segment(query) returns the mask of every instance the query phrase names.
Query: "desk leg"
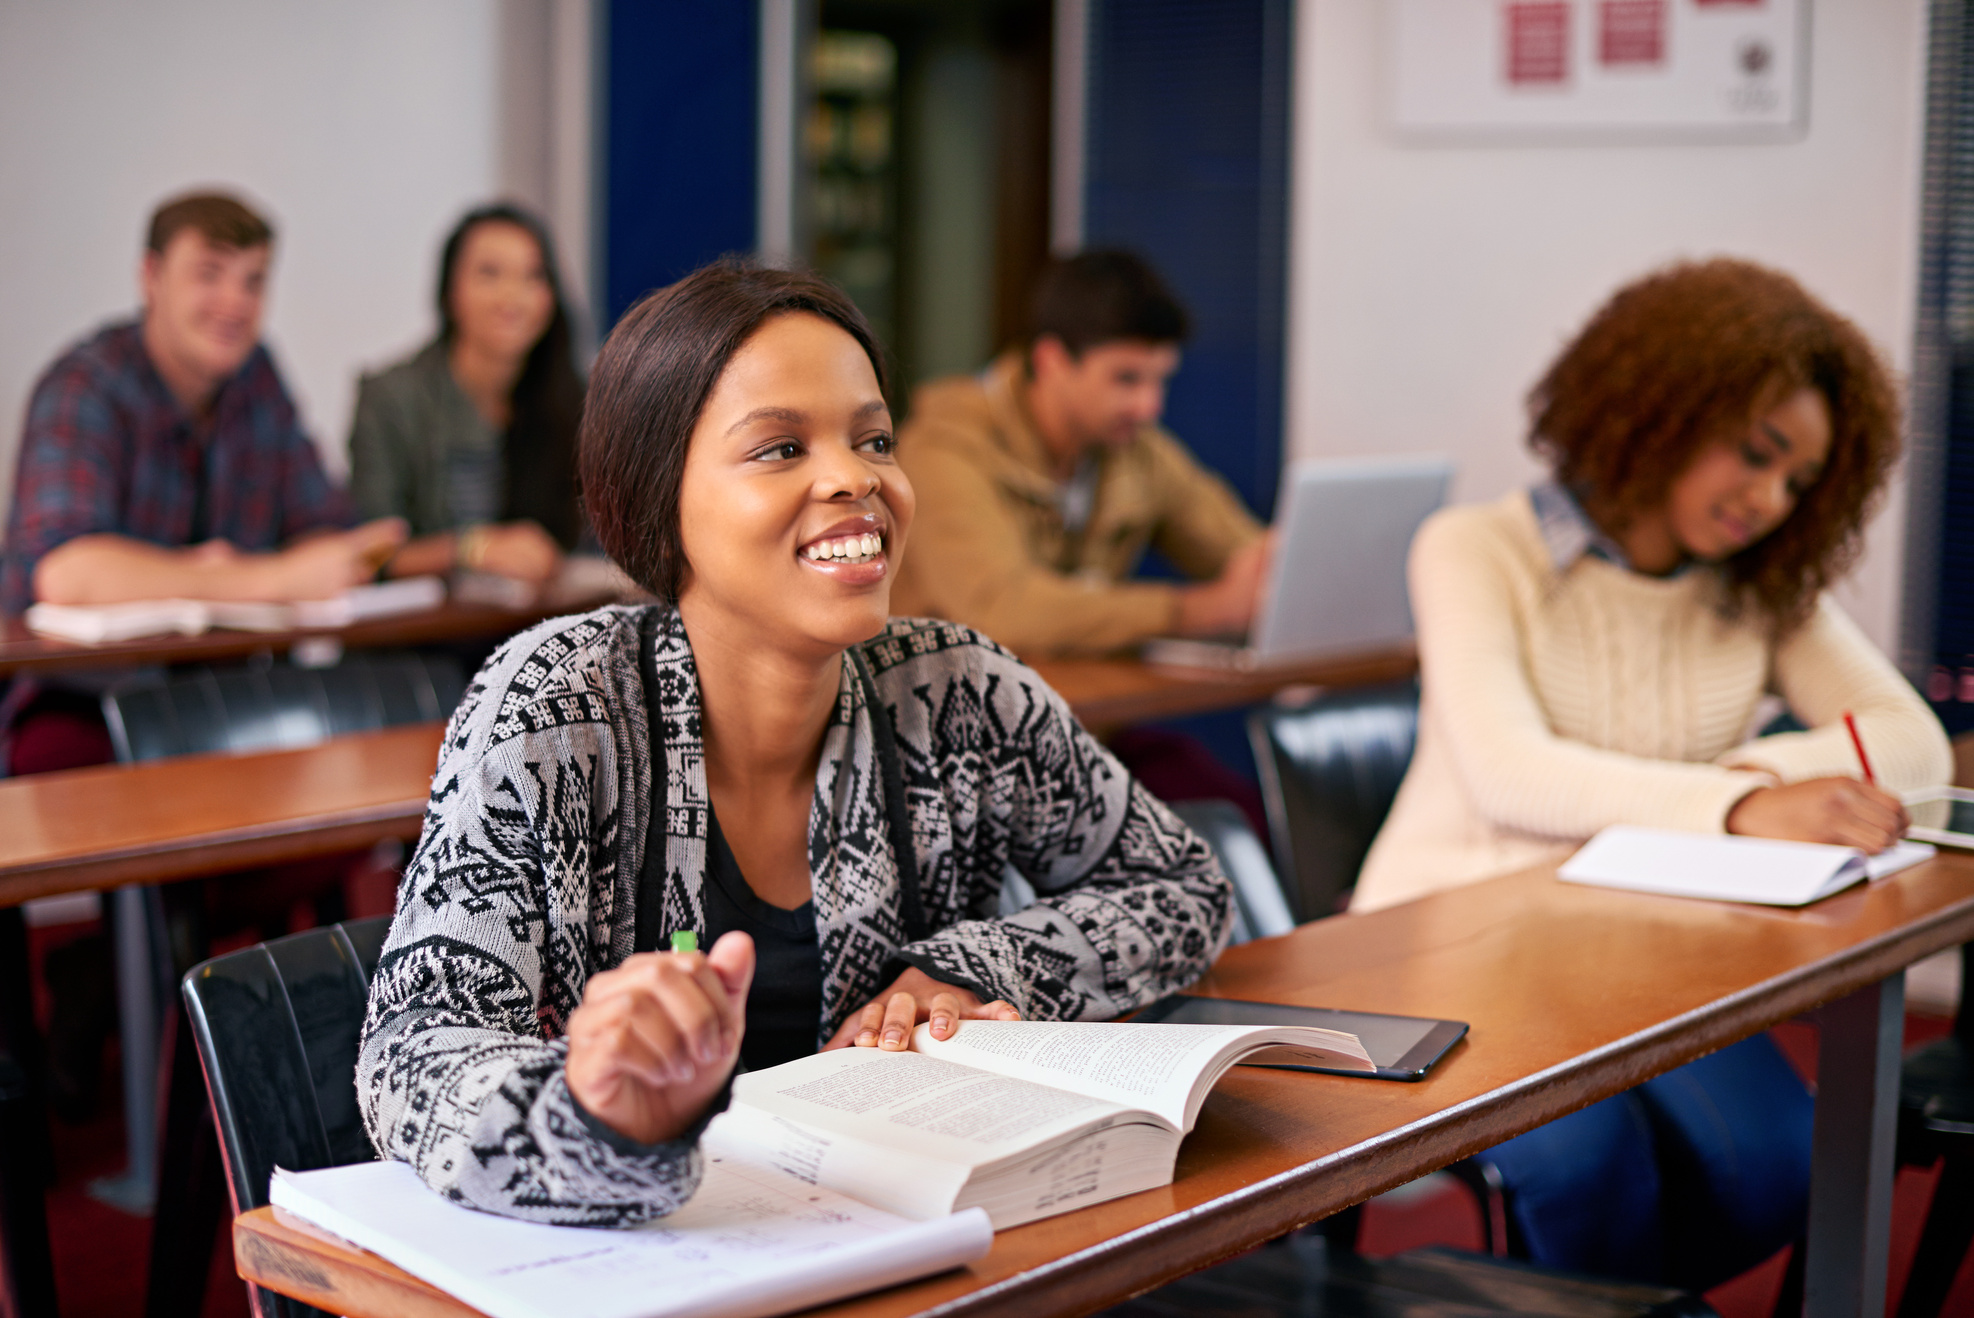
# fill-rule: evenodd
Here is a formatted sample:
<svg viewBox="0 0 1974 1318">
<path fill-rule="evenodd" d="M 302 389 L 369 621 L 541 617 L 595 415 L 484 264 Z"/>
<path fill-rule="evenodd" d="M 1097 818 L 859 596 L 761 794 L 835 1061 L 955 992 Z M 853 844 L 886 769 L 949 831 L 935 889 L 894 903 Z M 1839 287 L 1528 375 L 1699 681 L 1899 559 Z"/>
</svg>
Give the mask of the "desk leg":
<svg viewBox="0 0 1974 1318">
<path fill-rule="evenodd" d="M 1904 1007 L 1903 971 L 1818 1010 L 1820 1036 L 1813 1167 L 1806 1270 L 1806 1313 L 1812 1318 L 1883 1318 L 1886 1302 L 1889 1236 Z"/>
<path fill-rule="evenodd" d="M 91 1195 L 134 1214 L 149 1214 L 157 1190 L 157 1114 L 160 1019 L 157 989 L 158 972 L 156 896 L 146 887 L 131 885 L 117 888 L 106 896 L 114 905 L 113 927 L 117 975 L 120 1041 L 128 1164 L 124 1173 L 92 1182 Z"/>
</svg>

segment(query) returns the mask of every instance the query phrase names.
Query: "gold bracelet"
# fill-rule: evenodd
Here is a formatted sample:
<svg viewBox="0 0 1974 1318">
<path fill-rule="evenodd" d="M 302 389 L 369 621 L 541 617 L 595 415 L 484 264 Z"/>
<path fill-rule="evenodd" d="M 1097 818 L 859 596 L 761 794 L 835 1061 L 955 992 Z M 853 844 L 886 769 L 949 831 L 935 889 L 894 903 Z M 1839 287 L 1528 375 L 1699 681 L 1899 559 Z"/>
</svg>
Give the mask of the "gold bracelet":
<svg viewBox="0 0 1974 1318">
<path fill-rule="evenodd" d="M 478 570 L 485 554 L 489 537 L 489 529 L 484 525 L 476 524 L 459 533 L 456 544 L 456 560 L 459 566 L 467 570 Z"/>
</svg>

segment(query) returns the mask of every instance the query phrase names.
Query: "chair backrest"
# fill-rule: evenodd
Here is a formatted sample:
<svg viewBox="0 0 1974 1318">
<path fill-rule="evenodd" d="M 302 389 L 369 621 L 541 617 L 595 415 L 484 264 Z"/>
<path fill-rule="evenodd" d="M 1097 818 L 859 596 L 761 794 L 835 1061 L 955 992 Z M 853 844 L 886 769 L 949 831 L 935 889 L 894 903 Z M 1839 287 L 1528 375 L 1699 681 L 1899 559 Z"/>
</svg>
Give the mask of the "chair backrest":
<svg viewBox="0 0 1974 1318">
<path fill-rule="evenodd" d="M 132 762 L 186 754 L 308 746 L 342 734 L 449 717 L 465 686 L 457 661 L 449 656 L 366 652 L 327 669 L 309 669 L 282 663 L 192 667 L 163 674 L 142 674 L 114 685 L 101 699 L 117 760 Z"/>
<path fill-rule="evenodd" d="M 1263 707 L 1249 717 L 1249 730 L 1269 821 L 1274 853 L 1286 874 L 1291 907 L 1299 921 L 1319 919 L 1341 910 L 1409 765 L 1417 735 L 1418 694 L 1415 682 L 1332 693 L 1296 707 Z"/>
<path fill-rule="evenodd" d="M 1234 887 L 1235 901 L 1232 944 L 1289 932 L 1296 924 L 1274 868 L 1243 812 L 1233 802 L 1211 799 L 1173 803 L 1170 808 L 1211 846 Z"/>
<path fill-rule="evenodd" d="M 355 1079 L 358 1037 L 365 1014 L 368 988 L 389 924 L 389 917 L 374 917 L 306 931 L 208 960 L 185 974 L 182 990 L 209 1093 L 235 1214 L 267 1204 L 270 1172 L 276 1165 L 301 1171 L 374 1159 L 358 1110 Z"/>
</svg>

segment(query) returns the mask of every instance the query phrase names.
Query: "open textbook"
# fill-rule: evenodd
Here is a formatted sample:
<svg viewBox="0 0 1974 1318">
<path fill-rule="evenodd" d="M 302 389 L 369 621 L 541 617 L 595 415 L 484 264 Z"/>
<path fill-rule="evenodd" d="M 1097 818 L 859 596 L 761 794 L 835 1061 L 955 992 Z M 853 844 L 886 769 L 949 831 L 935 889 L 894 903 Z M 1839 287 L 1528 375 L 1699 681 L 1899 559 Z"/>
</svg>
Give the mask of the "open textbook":
<svg viewBox="0 0 1974 1318">
<path fill-rule="evenodd" d="M 171 634 L 198 635 L 215 628 L 264 632 L 345 627 L 359 621 L 437 608 L 447 597 L 443 579 L 425 576 L 355 587 L 327 599 L 286 603 L 170 598 L 94 606 L 67 606 L 38 603 L 26 610 L 25 621 L 33 632 L 83 644 L 98 644 Z"/>
<path fill-rule="evenodd" d="M 1598 833 L 1558 869 L 1559 877 L 1568 882 L 1669 895 L 1781 906 L 1801 906 L 1833 894 L 1866 879 L 1878 879 L 1933 857 L 1934 846 L 1903 840 L 1875 856 L 1848 847 L 1731 835 L 1711 835 L 1632 826 L 1610 826 Z"/>
<path fill-rule="evenodd" d="M 972 1207 L 984 1208 L 997 1230 L 1171 1182 L 1180 1141 L 1192 1128 L 1208 1091 L 1236 1063 L 1316 1065 L 1374 1072 L 1371 1060 L 1355 1036 L 1314 1027 L 966 1021 L 949 1041 L 934 1041 L 927 1026 L 918 1027 L 910 1053 L 844 1048 L 737 1077 L 730 1109 L 720 1120 L 723 1139 L 741 1155 L 905 1216 L 927 1218 Z"/>
</svg>

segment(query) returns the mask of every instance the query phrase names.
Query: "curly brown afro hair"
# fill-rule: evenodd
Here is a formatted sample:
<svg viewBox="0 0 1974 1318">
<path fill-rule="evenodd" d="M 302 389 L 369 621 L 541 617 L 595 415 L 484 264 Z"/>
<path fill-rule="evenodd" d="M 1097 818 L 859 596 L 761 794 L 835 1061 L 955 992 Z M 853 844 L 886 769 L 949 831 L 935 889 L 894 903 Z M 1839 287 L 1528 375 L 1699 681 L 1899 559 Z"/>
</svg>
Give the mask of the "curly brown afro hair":
<svg viewBox="0 0 1974 1318">
<path fill-rule="evenodd" d="M 1638 515 L 1662 506 L 1675 480 L 1704 448 L 1740 437 L 1760 414 L 1805 386 L 1820 391 L 1829 409 L 1833 440 L 1822 474 L 1776 531 L 1721 563 L 1726 615 L 1760 617 L 1779 635 L 1806 619 L 1819 595 L 1851 567 L 1861 547 L 1862 530 L 1899 455 L 1899 407 L 1887 370 L 1862 333 L 1782 273 L 1740 260 L 1716 259 L 1667 267 L 1620 289 L 1592 318 L 1530 393 L 1531 446 L 1551 462 L 1558 479 L 1623 529 Z"/>
</svg>

